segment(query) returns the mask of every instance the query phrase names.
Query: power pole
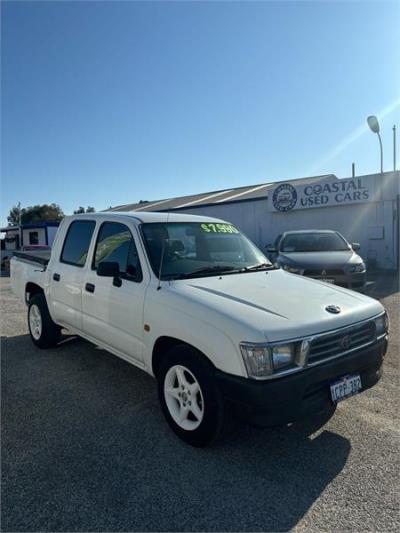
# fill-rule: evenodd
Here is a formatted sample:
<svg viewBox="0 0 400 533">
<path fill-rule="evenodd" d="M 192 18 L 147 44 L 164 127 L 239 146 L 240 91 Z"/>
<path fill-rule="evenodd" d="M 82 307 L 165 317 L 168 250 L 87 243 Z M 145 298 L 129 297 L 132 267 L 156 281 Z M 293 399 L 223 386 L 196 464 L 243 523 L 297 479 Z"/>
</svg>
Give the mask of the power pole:
<svg viewBox="0 0 400 533">
<path fill-rule="evenodd" d="M 21 214 L 21 202 L 19 202 L 18 205 L 18 215 L 19 233 L 19 248 L 23 247 L 22 246 L 22 230 L 21 223 L 22 219 Z"/>
</svg>

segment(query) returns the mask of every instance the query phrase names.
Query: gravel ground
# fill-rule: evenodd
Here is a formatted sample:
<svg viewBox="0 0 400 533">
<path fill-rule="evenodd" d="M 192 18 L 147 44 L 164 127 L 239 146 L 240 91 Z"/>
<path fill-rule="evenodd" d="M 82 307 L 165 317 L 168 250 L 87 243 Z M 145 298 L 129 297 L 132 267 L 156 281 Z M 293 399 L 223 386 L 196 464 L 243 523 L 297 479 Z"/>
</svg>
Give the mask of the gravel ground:
<svg viewBox="0 0 400 533">
<path fill-rule="evenodd" d="M 27 334 L 25 307 L 11 295 L 9 279 L 3 277 L 0 281 L 2 308 L 2 531 L 259 531 L 312 530 L 395 531 L 400 529 L 399 510 L 399 295 L 388 280 L 374 288 L 376 298 L 380 296 L 390 315 L 392 328 L 390 348 L 385 360 L 385 375 L 376 387 L 339 405 L 337 413 L 322 429 L 310 435 L 305 425 L 272 430 L 262 430 L 240 426 L 223 442 L 208 449 L 194 449 L 179 441 L 166 426 L 159 409 L 154 382 L 150 377 L 123 361 L 81 340 L 70 337 L 55 350 L 41 351 L 33 346 Z"/>
</svg>

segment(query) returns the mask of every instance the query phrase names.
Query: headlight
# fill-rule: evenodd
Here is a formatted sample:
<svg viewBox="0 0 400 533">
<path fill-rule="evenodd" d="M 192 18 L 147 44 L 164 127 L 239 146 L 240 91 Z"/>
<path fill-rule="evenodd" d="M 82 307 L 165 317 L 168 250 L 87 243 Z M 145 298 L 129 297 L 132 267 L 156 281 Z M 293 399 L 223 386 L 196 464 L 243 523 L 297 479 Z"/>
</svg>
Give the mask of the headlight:
<svg viewBox="0 0 400 533">
<path fill-rule="evenodd" d="M 363 262 L 356 264 L 352 264 L 350 265 L 346 268 L 347 272 L 357 273 L 361 273 L 366 271 L 366 266 L 364 262 Z"/>
<path fill-rule="evenodd" d="M 302 275 L 304 271 L 304 269 L 293 267 L 284 264 L 283 266 L 282 264 L 282 268 L 287 271 L 291 273 L 298 274 Z"/>
<path fill-rule="evenodd" d="M 240 346 L 241 351 L 248 375 L 248 376 L 256 379 L 268 376 L 272 374 L 272 364 L 270 350 L 268 346 L 242 342 Z"/>
<path fill-rule="evenodd" d="M 289 365 L 293 363 L 294 357 L 294 350 L 292 344 L 284 344 L 282 345 L 277 345 L 272 347 L 272 356 L 273 368 L 276 370 Z"/>
<path fill-rule="evenodd" d="M 376 333 L 377 337 L 385 334 L 388 333 L 389 329 L 389 321 L 387 313 L 385 312 L 384 314 L 375 319 Z"/>
<path fill-rule="evenodd" d="M 294 364 L 295 355 L 294 344 L 282 344 L 266 345 L 243 342 L 240 346 L 241 351 L 249 378 L 260 379 L 265 378 Z"/>
</svg>

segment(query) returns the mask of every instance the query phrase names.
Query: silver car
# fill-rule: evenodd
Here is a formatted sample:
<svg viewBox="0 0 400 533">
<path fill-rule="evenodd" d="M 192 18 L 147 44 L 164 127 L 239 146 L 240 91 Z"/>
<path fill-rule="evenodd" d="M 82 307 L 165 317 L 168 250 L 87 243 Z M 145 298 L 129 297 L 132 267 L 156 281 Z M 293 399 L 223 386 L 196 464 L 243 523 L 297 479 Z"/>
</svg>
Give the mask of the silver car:
<svg viewBox="0 0 400 533">
<path fill-rule="evenodd" d="M 330 230 L 301 230 L 285 232 L 276 239 L 274 246 L 268 246 L 267 251 L 272 261 L 287 271 L 351 289 L 364 291 L 366 286 L 366 266 L 361 257 L 356 253 L 361 246 L 357 243 L 349 243 L 339 232 Z"/>
</svg>

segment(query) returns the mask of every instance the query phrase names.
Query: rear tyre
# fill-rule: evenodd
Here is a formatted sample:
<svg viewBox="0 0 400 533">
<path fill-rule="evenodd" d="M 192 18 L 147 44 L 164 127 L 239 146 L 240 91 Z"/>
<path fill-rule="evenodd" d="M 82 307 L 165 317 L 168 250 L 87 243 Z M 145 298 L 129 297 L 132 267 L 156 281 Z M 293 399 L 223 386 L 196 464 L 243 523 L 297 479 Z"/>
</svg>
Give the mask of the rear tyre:
<svg viewBox="0 0 400 533">
<path fill-rule="evenodd" d="M 44 294 L 37 294 L 29 300 L 28 315 L 28 322 L 29 330 L 32 342 L 37 346 L 43 349 L 50 348 L 56 346 L 60 339 L 61 333 L 61 329 L 58 325 L 54 323 L 50 316 L 46 300 Z"/>
<path fill-rule="evenodd" d="M 185 442 L 196 447 L 204 447 L 216 440 L 221 433 L 224 426 L 224 403 L 221 395 L 216 386 L 212 365 L 199 352 L 192 348 L 184 345 L 180 345 L 170 350 L 163 358 L 157 375 L 159 399 L 164 416 L 174 433 Z"/>
</svg>

